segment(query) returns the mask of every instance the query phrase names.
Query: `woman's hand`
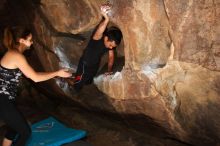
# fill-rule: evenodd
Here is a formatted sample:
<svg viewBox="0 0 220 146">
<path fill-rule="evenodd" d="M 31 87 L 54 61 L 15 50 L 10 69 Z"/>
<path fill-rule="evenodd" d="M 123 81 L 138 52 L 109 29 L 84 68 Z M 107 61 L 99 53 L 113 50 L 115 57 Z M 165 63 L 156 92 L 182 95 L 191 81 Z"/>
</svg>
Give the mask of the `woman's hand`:
<svg viewBox="0 0 220 146">
<path fill-rule="evenodd" d="M 112 75 L 114 73 L 112 72 L 107 72 L 106 71 L 105 76 Z"/>
<path fill-rule="evenodd" d="M 71 77 L 72 75 L 71 71 L 70 73 L 68 69 L 61 69 L 57 71 L 57 76 L 65 78 Z"/>
</svg>

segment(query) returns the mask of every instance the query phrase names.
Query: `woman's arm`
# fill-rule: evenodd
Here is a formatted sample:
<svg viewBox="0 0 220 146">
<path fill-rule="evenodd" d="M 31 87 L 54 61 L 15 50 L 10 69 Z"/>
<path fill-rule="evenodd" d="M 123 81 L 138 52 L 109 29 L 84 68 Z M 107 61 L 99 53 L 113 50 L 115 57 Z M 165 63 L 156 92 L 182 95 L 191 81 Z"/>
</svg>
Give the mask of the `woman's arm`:
<svg viewBox="0 0 220 146">
<path fill-rule="evenodd" d="M 16 60 L 15 64 L 27 78 L 29 78 L 35 82 L 39 82 L 48 80 L 57 76 L 62 77 L 70 77 L 71 75 L 72 74 L 68 73 L 66 69 L 62 69 L 57 71 L 51 72 L 36 72 L 28 63 L 26 59 L 23 54 L 18 53 L 18 54 L 15 55 L 15 62 Z"/>
</svg>

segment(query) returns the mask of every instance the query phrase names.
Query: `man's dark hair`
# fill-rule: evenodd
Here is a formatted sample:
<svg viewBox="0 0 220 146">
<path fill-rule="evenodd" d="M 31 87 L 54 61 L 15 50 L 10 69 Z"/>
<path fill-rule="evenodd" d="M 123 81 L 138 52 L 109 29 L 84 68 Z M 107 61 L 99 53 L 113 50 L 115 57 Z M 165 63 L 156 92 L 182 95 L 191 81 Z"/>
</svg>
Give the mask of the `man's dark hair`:
<svg viewBox="0 0 220 146">
<path fill-rule="evenodd" d="M 109 41 L 115 41 L 116 45 L 119 45 L 121 41 L 122 36 L 122 32 L 116 27 L 112 27 L 108 29 L 108 30 L 105 34 L 108 38 Z"/>
</svg>

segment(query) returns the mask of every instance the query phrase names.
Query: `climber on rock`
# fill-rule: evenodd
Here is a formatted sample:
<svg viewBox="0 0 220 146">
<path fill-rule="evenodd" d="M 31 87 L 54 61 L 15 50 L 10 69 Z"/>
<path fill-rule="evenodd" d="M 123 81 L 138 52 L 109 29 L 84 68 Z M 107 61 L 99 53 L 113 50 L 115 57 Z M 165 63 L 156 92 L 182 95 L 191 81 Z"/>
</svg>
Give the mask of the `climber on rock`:
<svg viewBox="0 0 220 146">
<path fill-rule="evenodd" d="M 101 58 L 104 54 L 108 52 L 108 71 L 104 75 L 108 75 L 112 74 L 112 69 L 114 61 L 114 52 L 115 48 L 119 45 L 121 41 L 122 35 L 121 31 L 118 28 L 114 27 L 108 31 L 106 31 L 107 26 L 109 22 L 109 20 L 108 13 L 111 8 L 112 7 L 107 4 L 101 6 L 101 13 L 103 17 L 103 20 L 102 20 L 93 34 L 79 61 L 74 81 L 74 89 L 77 91 L 81 90 L 84 85 L 87 84 L 91 84 L 93 81 L 93 79 L 97 72 L 100 64 Z"/>
</svg>

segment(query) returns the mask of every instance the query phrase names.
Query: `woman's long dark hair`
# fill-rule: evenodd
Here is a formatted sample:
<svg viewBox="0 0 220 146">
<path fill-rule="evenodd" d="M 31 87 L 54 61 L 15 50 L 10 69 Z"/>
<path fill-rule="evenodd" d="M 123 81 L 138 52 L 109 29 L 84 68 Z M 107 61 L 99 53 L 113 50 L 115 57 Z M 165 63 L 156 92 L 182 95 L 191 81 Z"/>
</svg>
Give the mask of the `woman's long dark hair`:
<svg viewBox="0 0 220 146">
<path fill-rule="evenodd" d="M 3 43 L 7 49 L 17 49 L 19 47 L 20 43 L 19 44 L 19 39 L 24 38 L 22 39 L 27 39 L 27 37 L 31 34 L 30 30 L 27 29 L 22 27 L 17 26 L 15 27 L 11 27 L 11 28 L 9 27 L 5 28 L 4 33 Z"/>
</svg>

